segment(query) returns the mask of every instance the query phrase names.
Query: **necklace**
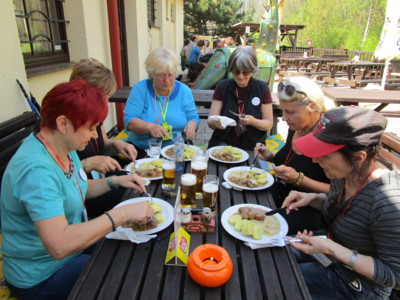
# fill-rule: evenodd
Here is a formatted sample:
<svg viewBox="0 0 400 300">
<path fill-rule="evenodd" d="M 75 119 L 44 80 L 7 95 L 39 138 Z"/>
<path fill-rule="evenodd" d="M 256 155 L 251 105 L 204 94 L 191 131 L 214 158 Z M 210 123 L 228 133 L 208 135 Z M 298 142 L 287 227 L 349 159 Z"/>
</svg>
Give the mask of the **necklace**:
<svg viewBox="0 0 400 300">
<path fill-rule="evenodd" d="M 38 137 L 45 145 L 50 154 L 51 151 L 55 157 L 55 159 L 58 164 L 66 175 L 71 173 L 71 161 L 68 155 L 67 156 L 68 162 L 68 166 L 65 166 L 58 154 L 55 150 L 49 143 L 41 134 L 42 133 L 38 133 Z"/>
<path fill-rule="evenodd" d="M 339 222 L 343 217 L 347 211 L 350 205 L 356 196 L 364 186 L 370 176 L 375 169 L 375 162 L 373 166 L 371 169 L 358 187 L 356 191 L 351 197 L 348 201 L 345 207 L 337 219 L 335 223 L 330 226 L 327 236 L 329 237 L 327 238 L 332 238 L 331 233 L 334 227 L 336 227 Z M 344 190 L 344 184 L 343 187 L 338 197 L 337 202 L 340 203 Z"/>
</svg>

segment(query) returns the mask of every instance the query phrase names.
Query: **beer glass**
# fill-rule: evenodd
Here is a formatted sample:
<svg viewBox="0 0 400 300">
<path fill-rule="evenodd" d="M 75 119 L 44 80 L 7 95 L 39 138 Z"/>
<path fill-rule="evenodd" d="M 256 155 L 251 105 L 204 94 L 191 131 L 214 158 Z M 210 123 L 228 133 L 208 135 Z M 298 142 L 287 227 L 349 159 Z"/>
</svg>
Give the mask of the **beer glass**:
<svg viewBox="0 0 400 300">
<path fill-rule="evenodd" d="M 176 185 L 175 180 L 175 164 L 174 160 L 163 158 L 162 161 L 162 173 L 163 177 L 162 182 L 162 189 L 168 191 L 174 190 Z"/>
<path fill-rule="evenodd" d="M 205 175 L 203 179 L 202 189 L 203 193 L 203 208 L 205 207 L 209 207 L 214 215 L 215 215 L 216 207 L 217 196 L 219 188 L 219 178 L 215 175 Z"/>
<path fill-rule="evenodd" d="M 189 206 L 193 208 L 197 207 L 196 206 L 196 175 L 190 173 L 186 173 L 181 176 L 181 203 L 182 207 Z"/>
<path fill-rule="evenodd" d="M 208 160 L 208 156 L 207 152 L 199 151 L 191 157 L 191 173 L 195 175 L 196 175 L 197 180 L 196 181 L 196 192 L 198 193 L 202 193 L 202 187 L 203 177 L 207 175 Z"/>
</svg>

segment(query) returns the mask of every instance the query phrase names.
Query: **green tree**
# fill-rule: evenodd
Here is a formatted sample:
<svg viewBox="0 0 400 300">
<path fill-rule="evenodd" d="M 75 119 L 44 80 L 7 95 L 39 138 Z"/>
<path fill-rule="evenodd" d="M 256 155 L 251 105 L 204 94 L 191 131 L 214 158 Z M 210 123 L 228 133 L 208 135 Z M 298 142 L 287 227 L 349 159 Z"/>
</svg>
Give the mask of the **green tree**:
<svg viewBox="0 0 400 300">
<path fill-rule="evenodd" d="M 244 20 L 245 16 L 245 13 L 239 11 L 242 5 L 240 0 L 195 0 L 191 1 L 184 1 L 184 13 L 185 37 L 188 37 L 193 34 L 208 35 L 215 35 L 224 36 L 227 34 L 227 30 L 234 24 Z M 250 19 L 247 16 L 246 19 Z"/>
</svg>

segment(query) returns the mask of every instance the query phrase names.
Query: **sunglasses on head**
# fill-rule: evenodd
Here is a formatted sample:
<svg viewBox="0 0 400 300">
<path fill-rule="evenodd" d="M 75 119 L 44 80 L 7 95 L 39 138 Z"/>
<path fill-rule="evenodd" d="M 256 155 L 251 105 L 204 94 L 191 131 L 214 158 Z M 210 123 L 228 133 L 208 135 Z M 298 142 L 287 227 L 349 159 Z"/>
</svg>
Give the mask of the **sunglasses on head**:
<svg viewBox="0 0 400 300">
<path fill-rule="evenodd" d="M 253 72 L 248 71 L 244 71 L 234 70 L 232 72 L 233 75 L 237 76 L 241 74 L 243 74 L 243 76 L 247 76 L 251 74 Z"/>
<path fill-rule="evenodd" d="M 293 93 L 298 93 L 304 95 L 306 98 L 307 96 L 308 95 L 304 92 L 296 90 L 294 86 L 292 85 L 284 85 L 283 82 L 280 82 L 278 86 L 278 92 L 282 92 L 280 91 L 285 90 L 285 93 L 290 97 L 291 97 L 295 94 Z"/>
</svg>

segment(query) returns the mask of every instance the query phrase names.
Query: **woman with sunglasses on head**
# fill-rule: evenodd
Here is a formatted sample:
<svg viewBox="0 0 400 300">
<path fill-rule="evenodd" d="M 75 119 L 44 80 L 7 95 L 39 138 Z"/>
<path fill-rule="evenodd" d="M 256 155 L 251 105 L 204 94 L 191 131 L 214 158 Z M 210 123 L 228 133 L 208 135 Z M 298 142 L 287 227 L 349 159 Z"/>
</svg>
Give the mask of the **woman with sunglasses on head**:
<svg viewBox="0 0 400 300">
<path fill-rule="evenodd" d="M 302 210 L 305 205 L 310 205 L 321 211 L 327 223 L 327 238 L 318 237 L 309 232 L 298 233 L 297 237 L 301 239 L 301 243 L 290 243 L 294 248 L 301 251 L 295 251 L 303 275 L 312 299 L 388 299 L 392 289 L 400 289 L 400 176 L 397 170 L 392 170 L 390 165 L 379 157 L 380 141 L 386 126 L 386 120 L 380 113 L 361 107 L 346 106 L 330 110 L 324 115 L 311 133 L 294 141 L 294 147 L 301 153 L 320 165 L 331 180 L 329 193 L 313 193 L 291 192 L 282 205 L 287 206 L 290 214 L 297 209 Z M 326 255 L 332 261 L 329 266 L 324 267 L 307 254 L 322 254 Z"/>
<path fill-rule="evenodd" d="M 264 144 L 257 144 L 254 150 L 258 154 L 258 158 L 272 162 L 277 166 L 274 169 L 277 180 L 274 184 L 271 189 L 276 206 L 280 207 L 282 203 L 291 190 L 297 190 L 317 192 L 327 192 L 329 188 L 329 180 L 324 173 L 322 168 L 310 159 L 296 153 L 292 146 L 293 141 L 311 131 L 317 123 L 323 113 L 334 106 L 333 102 L 326 98 L 318 85 L 310 79 L 303 77 L 295 77 L 279 83 L 278 88 L 278 93 L 279 103 L 282 110 L 282 120 L 286 122 L 289 128 L 286 142 L 283 148 L 276 153 L 271 152 Z M 289 225 L 289 234 L 294 234 L 305 229 L 312 230 L 316 230 L 322 228 L 324 224 L 322 216 L 318 211 L 311 207 L 306 207 L 289 215 L 283 214 Z"/>
<path fill-rule="evenodd" d="M 229 126 L 225 128 L 219 119 L 218 120 L 211 118 L 207 119 L 208 126 L 214 131 L 208 145 L 209 148 L 219 145 L 231 145 L 242 149 L 249 150 L 254 149 L 256 143 L 264 143 L 268 131 L 273 127 L 273 117 L 271 93 L 266 82 L 251 77 L 258 70 L 258 62 L 255 50 L 249 47 L 238 47 L 230 57 L 228 71 L 233 73 L 233 79 L 222 80 L 216 87 L 214 94 L 209 116 L 224 116 L 234 119 L 237 123 L 236 127 Z"/>
<path fill-rule="evenodd" d="M 199 118 L 191 91 L 185 84 L 175 80 L 179 64 L 177 57 L 172 51 L 166 48 L 159 48 L 152 51 L 148 56 L 145 62 L 145 65 L 149 78 L 141 81 L 135 84 L 128 98 L 124 112 L 124 122 L 126 127 L 129 131 L 127 141 L 135 145 L 138 152 L 137 158 L 141 158 L 145 157 L 148 147 L 148 140 L 152 138 L 158 138 L 163 140 L 162 146 L 173 145 L 173 140 L 177 133 L 182 133 L 183 139 L 192 140 L 195 138 L 197 129 L 199 124 Z"/>
<path fill-rule="evenodd" d="M 153 219 L 153 211 L 149 204 L 144 202 L 111 209 L 100 216 L 88 221 L 84 199 L 98 196 L 120 186 L 134 189 L 141 192 L 146 192 L 143 179 L 136 174 L 93 180 L 88 180 L 76 152 L 85 148 L 91 138 L 97 138 L 96 127 L 106 118 L 108 111 L 108 103 L 106 97 L 101 90 L 91 87 L 83 79 L 57 85 L 47 93 L 42 102 L 40 131 L 28 136 L 8 164 L 2 182 L 0 204 L 2 235 L 3 273 L 8 286 L 17 299 L 66 299 L 73 286 L 90 257 L 93 244 L 122 224 L 136 222 L 144 224 Z"/>
</svg>

